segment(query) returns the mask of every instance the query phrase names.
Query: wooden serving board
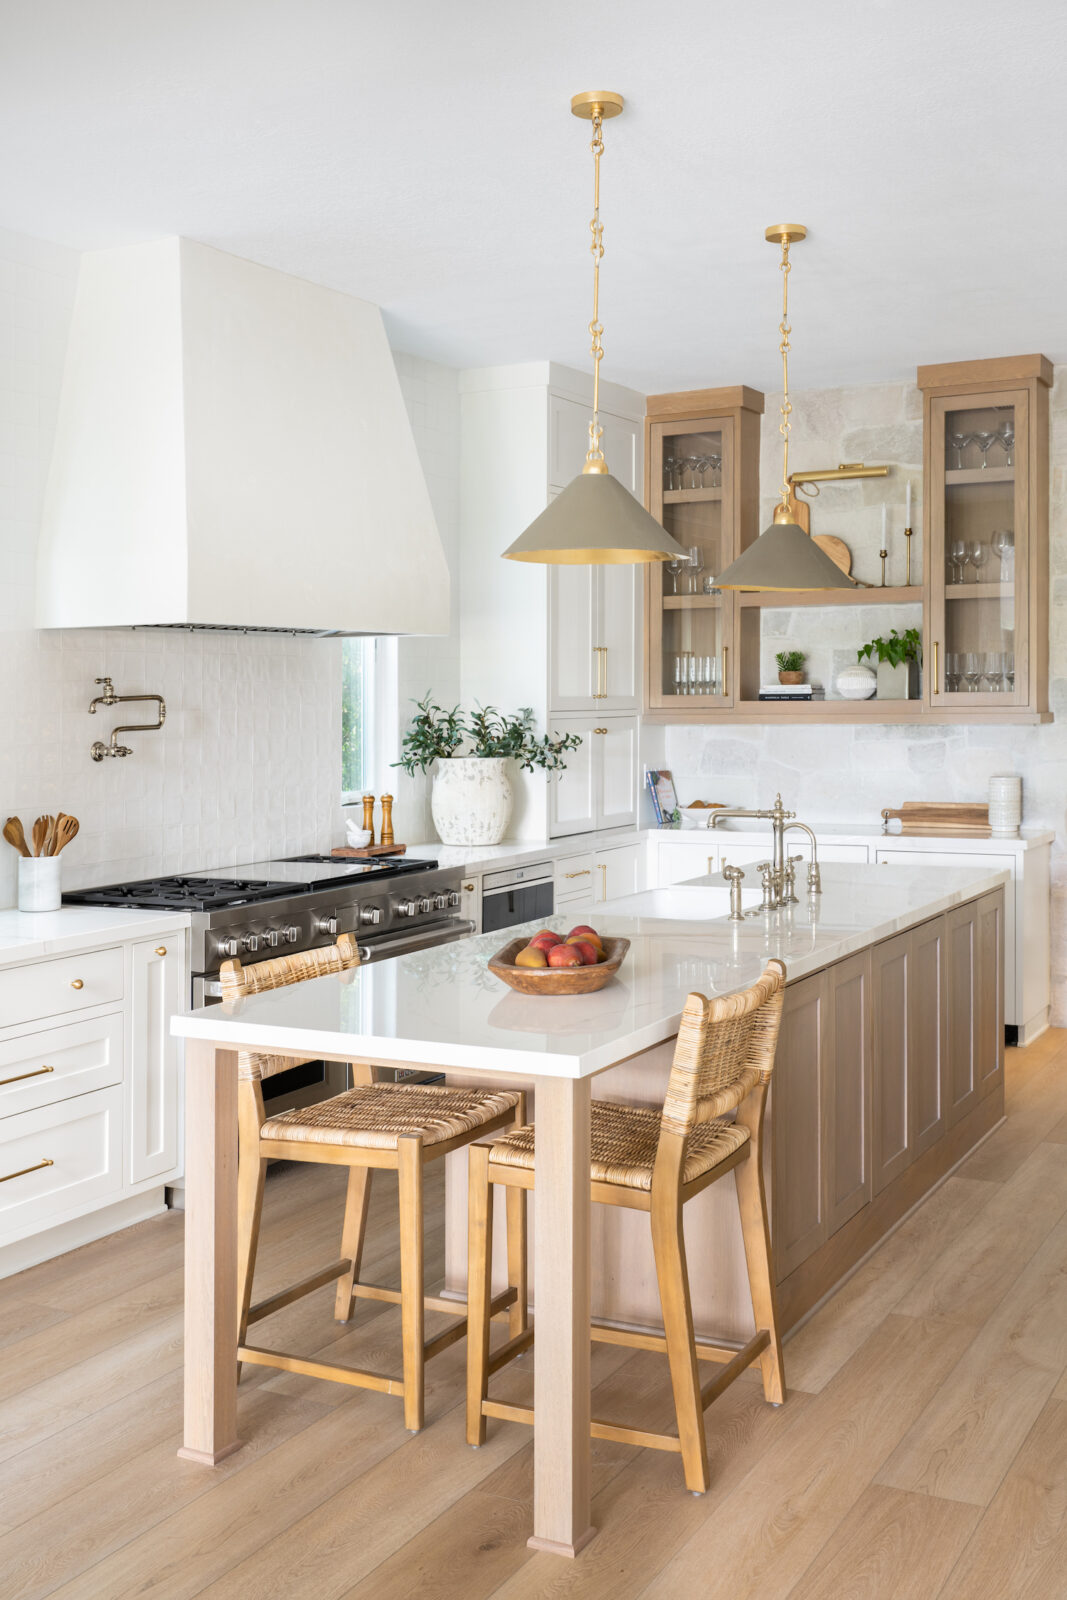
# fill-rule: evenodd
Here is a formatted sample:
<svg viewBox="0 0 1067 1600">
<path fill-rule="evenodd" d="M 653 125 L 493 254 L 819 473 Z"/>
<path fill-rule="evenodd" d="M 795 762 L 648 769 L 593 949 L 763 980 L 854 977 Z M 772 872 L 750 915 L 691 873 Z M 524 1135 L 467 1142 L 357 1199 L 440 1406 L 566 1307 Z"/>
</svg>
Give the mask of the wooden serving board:
<svg viewBox="0 0 1067 1600">
<path fill-rule="evenodd" d="M 992 837 L 987 804 L 961 803 L 906 802 L 898 809 L 884 808 L 881 813 L 884 824 L 897 819 L 901 822 L 901 832 L 907 835 L 926 834 L 973 837 Z"/>
<path fill-rule="evenodd" d="M 348 847 L 337 847 L 331 850 L 331 856 L 340 859 L 371 858 L 406 854 L 407 844 L 379 845 L 358 848 Z"/>
</svg>

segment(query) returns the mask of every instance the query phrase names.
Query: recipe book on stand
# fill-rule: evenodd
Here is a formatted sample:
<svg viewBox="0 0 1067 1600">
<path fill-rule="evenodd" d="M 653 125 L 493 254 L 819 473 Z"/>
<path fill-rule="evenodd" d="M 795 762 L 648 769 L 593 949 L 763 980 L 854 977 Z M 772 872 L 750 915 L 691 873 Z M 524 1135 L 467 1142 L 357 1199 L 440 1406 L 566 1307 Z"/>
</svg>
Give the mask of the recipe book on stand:
<svg viewBox="0 0 1067 1600">
<path fill-rule="evenodd" d="M 780 701 L 805 702 L 824 699 L 826 694 L 820 686 L 809 684 L 792 685 L 774 684 L 761 684 L 758 696 L 759 701 Z"/>
</svg>

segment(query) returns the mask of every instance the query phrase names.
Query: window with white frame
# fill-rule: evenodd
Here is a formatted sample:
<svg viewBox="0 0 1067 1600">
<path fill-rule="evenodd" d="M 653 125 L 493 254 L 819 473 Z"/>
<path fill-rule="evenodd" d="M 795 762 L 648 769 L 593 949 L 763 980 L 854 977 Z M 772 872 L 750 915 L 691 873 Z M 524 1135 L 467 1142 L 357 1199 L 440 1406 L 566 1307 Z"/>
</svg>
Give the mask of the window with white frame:
<svg viewBox="0 0 1067 1600">
<path fill-rule="evenodd" d="M 342 803 L 350 803 L 363 793 L 391 787 L 391 764 L 397 759 L 397 663 L 396 640 L 392 638 L 352 637 L 342 640 L 342 729 L 341 774 Z"/>
</svg>

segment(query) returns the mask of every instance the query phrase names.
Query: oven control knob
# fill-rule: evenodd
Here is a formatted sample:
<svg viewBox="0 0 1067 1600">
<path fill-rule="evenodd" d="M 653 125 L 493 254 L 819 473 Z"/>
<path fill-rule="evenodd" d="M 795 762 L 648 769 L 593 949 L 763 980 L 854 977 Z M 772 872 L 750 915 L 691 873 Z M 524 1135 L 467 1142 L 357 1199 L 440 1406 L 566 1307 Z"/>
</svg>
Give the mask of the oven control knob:
<svg viewBox="0 0 1067 1600">
<path fill-rule="evenodd" d="M 439 893 L 434 896 L 434 908 L 439 911 L 447 909 L 449 905 L 449 896 L 445 893 Z"/>
<path fill-rule="evenodd" d="M 241 941 L 241 948 L 249 953 L 255 953 L 258 951 L 260 942 L 259 936 L 252 934 L 248 934 L 243 937 Z"/>
<path fill-rule="evenodd" d="M 371 906 L 360 909 L 359 920 L 362 925 L 377 925 L 381 919 L 381 912 L 378 907 Z"/>
<path fill-rule="evenodd" d="M 460 892 L 454 890 L 449 893 L 447 897 L 448 906 L 454 908 L 460 906 L 462 898 Z"/>
<path fill-rule="evenodd" d="M 298 928 L 294 925 L 289 925 L 283 931 L 283 940 L 287 943 L 294 944 L 298 942 L 300 936 Z"/>
<path fill-rule="evenodd" d="M 415 915 L 417 910 L 417 906 L 415 902 L 409 899 L 400 901 L 397 906 L 397 912 L 399 916 L 406 917 L 411 917 Z"/>
<path fill-rule="evenodd" d="M 432 897 L 424 896 L 418 901 L 418 910 L 422 913 L 428 913 L 432 911 L 434 907 L 434 903 Z"/>
<path fill-rule="evenodd" d="M 268 947 L 272 949 L 277 949 L 281 942 L 282 936 L 280 930 L 272 929 L 265 934 L 265 940 Z"/>
<path fill-rule="evenodd" d="M 219 939 L 217 946 L 219 955 L 228 958 L 236 958 L 239 952 L 239 945 L 237 939 L 231 937 L 229 938 Z"/>
<path fill-rule="evenodd" d="M 317 919 L 317 930 L 321 933 L 327 934 L 331 937 L 336 937 L 338 930 L 338 921 L 336 915 L 328 915 Z"/>
</svg>

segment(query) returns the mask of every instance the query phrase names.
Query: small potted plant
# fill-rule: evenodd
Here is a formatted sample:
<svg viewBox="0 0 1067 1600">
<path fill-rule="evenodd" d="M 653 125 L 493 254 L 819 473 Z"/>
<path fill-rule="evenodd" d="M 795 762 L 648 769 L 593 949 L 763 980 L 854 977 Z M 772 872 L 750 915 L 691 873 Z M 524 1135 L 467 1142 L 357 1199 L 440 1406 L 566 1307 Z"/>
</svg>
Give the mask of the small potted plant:
<svg viewBox="0 0 1067 1600">
<path fill-rule="evenodd" d="M 803 668 L 805 657 L 804 653 L 796 650 L 788 650 L 777 653 L 775 658 L 777 663 L 779 684 L 788 685 L 794 685 L 803 684 L 805 675 Z"/>
<path fill-rule="evenodd" d="M 478 707 L 467 719 L 457 706 L 447 711 L 431 701 L 429 694 L 416 705 L 416 714 L 403 740 L 400 766 L 411 776 L 434 769 L 430 811 L 442 843 L 456 845 L 496 844 L 505 836 L 514 798 L 506 764 L 514 759 L 522 770 L 558 772 L 565 768 L 564 753 L 582 744 L 577 734 L 535 736 L 533 709 L 521 708 L 510 717 L 491 707 Z"/>
<path fill-rule="evenodd" d="M 922 643 L 919 628 L 911 627 L 900 633 L 894 627 L 888 638 L 875 638 L 857 651 L 857 661 L 876 659 L 877 699 L 904 700 L 918 698 L 920 692 L 919 677 L 922 658 Z"/>
</svg>

